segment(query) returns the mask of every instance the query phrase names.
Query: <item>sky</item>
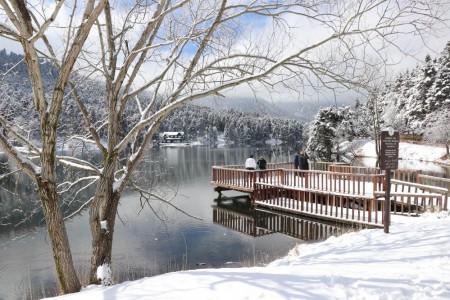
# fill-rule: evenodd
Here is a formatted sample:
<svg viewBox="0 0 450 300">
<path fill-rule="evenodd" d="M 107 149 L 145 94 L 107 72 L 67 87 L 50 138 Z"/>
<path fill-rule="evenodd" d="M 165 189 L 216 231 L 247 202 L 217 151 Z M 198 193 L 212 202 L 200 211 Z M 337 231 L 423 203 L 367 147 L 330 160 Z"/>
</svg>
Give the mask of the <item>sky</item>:
<svg viewBox="0 0 450 300">
<path fill-rule="evenodd" d="M 450 299 L 450 216 L 448 210 L 436 213 L 426 213 L 419 217 L 392 215 L 390 231 L 387 235 L 382 229 L 367 229 L 356 232 L 351 231 L 338 237 L 331 237 L 319 243 L 297 245 L 284 257 L 274 261 L 264 267 L 205 269 L 170 273 L 106 287 L 98 286 L 86 286 L 81 292 L 47 299 L 69 300 L 108 299 L 120 300 L 143 299 L 215 299 L 268 299 L 272 300 L 283 299 L 378 299 L 382 300 L 417 299 Z M 413 160 L 415 157 L 424 161 L 436 161 L 445 153 L 445 148 L 400 143 L 400 153 L 407 153 L 404 157 Z M 359 155 L 369 156 L 373 155 L 369 142 L 358 142 Z"/>
<path fill-rule="evenodd" d="M 242 24 L 245 24 L 245 37 L 237 36 L 235 48 L 244 47 L 250 41 L 257 40 L 257 47 L 263 47 L 264 41 L 270 40 L 270 44 L 265 46 L 269 49 L 281 48 L 285 50 L 299 45 L 303 47 L 314 43 L 331 34 L 323 27 L 295 14 L 285 14 L 280 16 L 279 23 L 289 28 L 289 32 L 292 42 L 286 42 L 287 37 L 275 39 L 272 36 L 278 36 L 271 31 L 275 27 L 274 23 L 267 21 L 262 17 L 251 13 L 242 20 Z M 405 53 L 398 52 L 396 46 L 385 49 L 383 56 L 391 63 L 391 75 L 421 63 L 427 53 L 434 57 L 444 48 L 450 33 L 450 23 L 447 22 L 446 26 L 441 26 L 435 31 L 435 35 L 427 35 L 423 41 L 418 35 L 397 36 L 396 42 Z M 276 90 L 270 93 L 264 88 L 257 84 L 252 89 L 247 85 L 241 85 L 224 93 L 227 97 L 258 97 L 277 102 L 298 100 L 309 101 L 320 101 L 332 104 L 336 100 L 342 101 L 350 99 L 362 98 L 353 92 L 346 90 L 336 94 L 328 90 L 324 90 L 320 93 L 308 86 L 306 79 L 303 83 L 295 82 L 295 84 L 304 86 L 301 93 L 285 88 L 281 85 L 277 86 Z M 62 53 L 65 48 L 62 42 L 66 33 L 65 23 L 72 11 L 69 6 L 63 6 L 55 23 L 50 26 L 48 36 L 58 53 Z M 18 43 L 0 37 L 0 48 L 5 48 L 9 51 L 22 52 Z M 91 50 L 99 47 L 97 38 L 91 38 L 88 42 Z M 55 2 L 49 1 L 43 10 L 49 15 Z M 148 64 L 143 69 L 149 73 L 156 68 L 154 64 Z M 114 9 L 115 14 L 120 17 L 119 9 Z M 194 48 L 188 46 L 188 52 L 192 52 Z M 320 85 L 319 81 L 312 80 L 315 85 Z M 38 4 L 37 11 L 42 11 Z M 0 17 L 0 23 L 5 22 Z M 27 3 L 39 2 L 35 0 Z M 290 51 L 285 51 L 283 56 Z"/>
</svg>

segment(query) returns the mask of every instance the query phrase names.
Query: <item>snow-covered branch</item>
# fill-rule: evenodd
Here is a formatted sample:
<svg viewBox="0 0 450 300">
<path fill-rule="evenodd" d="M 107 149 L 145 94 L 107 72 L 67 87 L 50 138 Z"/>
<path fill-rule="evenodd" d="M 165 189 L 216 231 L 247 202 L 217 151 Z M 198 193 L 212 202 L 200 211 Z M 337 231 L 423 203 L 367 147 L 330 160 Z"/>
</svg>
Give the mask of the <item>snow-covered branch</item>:
<svg viewBox="0 0 450 300">
<path fill-rule="evenodd" d="M 16 165 L 29 175 L 32 179 L 36 181 L 41 172 L 41 168 L 33 163 L 30 159 L 21 153 L 9 140 L 4 134 L 2 130 L 0 130 L 0 148 L 4 150 L 8 157 L 14 161 Z"/>
<path fill-rule="evenodd" d="M 87 177 L 82 177 L 72 182 L 73 181 L 67 181 L 63 182 L 58 185 L 59 191 L 57 191 L 61 194 L 69 191 L 69 190 L 86 181 L 88 181 L 88 185 L 87 183 L 81 190 L 85 189 L 97 181 L 99 177 L 97 176 L 85 176 Z M 79 189 L 77 193 L 81 192 L 80 191 Z"/>
<path fill-rule="evenodd" d="M 74 157 L 66 156 L 57 156 L 59 162 L 67 166 L 80 170 L 89 171 L 99 175 L 101 174 L 101 170 L 97 168 L 97 167 L 90 163 L 85 160 L 79 159 Z"/>
</svg>

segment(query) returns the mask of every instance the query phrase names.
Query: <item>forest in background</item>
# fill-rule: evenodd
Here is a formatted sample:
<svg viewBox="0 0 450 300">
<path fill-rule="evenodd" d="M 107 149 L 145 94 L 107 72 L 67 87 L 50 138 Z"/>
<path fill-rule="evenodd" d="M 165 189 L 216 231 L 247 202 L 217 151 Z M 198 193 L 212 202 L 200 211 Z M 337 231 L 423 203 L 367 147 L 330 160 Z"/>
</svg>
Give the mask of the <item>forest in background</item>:
<svg viewBox="0 0 450 300">
<path fill-rule="evenodd" d="M 188 139 L 194 141 L 199 140 L 207 144 L 213 144 L 222 133 L 228 143 L 243 145 L 247 144 L 262 145 L 269 139 L 277 139 L 286 144 L 298 144 L 298 147 L 303 147 L 305 122 L 295 119 L 280 116 L 280 112 L 275 109 L 261 113 L 244 112 L 240 107 L 233 109 L 215 109 L 205 106 L 188 104 L 175 110 L 161 126 L 158 132 L 171 131 L 184 131 Z M 22 134 L 31 138 L 37 138 L 39 131 L 37 117 L 33 110 L 32 92 L 22 55 L 7 53 L 4 49 L 0 51 L 0 113 L 15 124 L 21 124 Z M 87 99 L 86 106 L 92 118 L 98 126 L 106 120 L 106 107 L 99 102 L 104 96 L 104 85 L 95 81 L 81 81 L 74 75 L 73 80 L 79 88 L 78 92 L 83 99 Z M 69 92 L 62 111 L 62 121 L 59 129 L 62 136 L 70 136 L 74 134 L 83 135 L 83 126 L 79 126 L 79 122 L 82 118 Z M 57 75 L 57 70 L 48 62 L 44 60 L 40 64 L 47 87 L 51 86 Z M 125 133 L 136 120 L 138 107 L 131 105 L 122 121 Z M 140 97 L 149 101 L 152 95 L 144 93 Z M 270 103 L 264 103 L 265 107 L 270 108 Z M 17 111 L 21 113 L 13 115 Z"/>
<path fill-rule="evenodd" d="M 239 145 L 263 145 L 267 139 L 275 139 L 299 149 L 307 148 L 311 152 L 315 152 L 316 159 L 333 160 L 339 151 L 338 146 L 341 141 L 359 138 L 374 138 L 374 127 L 382 128 L 392 126 L 401 133 L 403 137 L 427 142 L 448 144 L 450 133 L 449 123 L 450 115 L 450 42 L 437 58 L 426 55 L 423 64 L 399 74 L 394 82 L 385 84 L 367 101 L 355 100 L 355 106 L 332 106 L 320 108 L 315 114 L 315 118 L 309 123 L 300 120 L 295 116 L 302 108 L 300 102 L 298 111 L 284 110 L 263 100 L 223 99 L 223 104 L 230 100 L 233 106 L 221 105 L 212 106 L 213 101 L 200 101 L 177 108 L 161 126 L 158 132 L 171 131 L 184 131 L 190 141 L 199 141 L 212 146 L 221 134 L 228 143 Z M 22 133 L 31 138 L 38 136 L 39 128 L 32 101 L 31 88 L 21 55 L 0 50 L 0 113 L 21 126 Z M 88 99 L 86 106 L 93 120 L 99 125 L 105 121 L 106 112 L 100 100 L 104 95 L 104 85 L 94 80 L 82 81 L 73 76 L 72 80 L 80 87 L 79 92 L 83 99 Z M 63 137 L 75 134 L 84 135 L 83 128 L 79 123 L 81 116 L 72 98 L 69 94 L 62 110 L 62 122 L 59 129 Z M 57 75 L 57 70 L 48 62 L 44 60 L 40 64 L 47 87 L 51 87 Z M 131 106 L 122 123 L 125 132 L 129 129 L 127 125 L 135 122 L 137 107 Z M 144 94 L 139 97 L 150 99 L 151 95 Z M 19 111 L 20 115 L 12 115 L 13 111 Z M 311 115 L 311 110 L 306 110 L 307 114 Z M 248 112 L 253 109 L 258 112 Z"/>
</svg>

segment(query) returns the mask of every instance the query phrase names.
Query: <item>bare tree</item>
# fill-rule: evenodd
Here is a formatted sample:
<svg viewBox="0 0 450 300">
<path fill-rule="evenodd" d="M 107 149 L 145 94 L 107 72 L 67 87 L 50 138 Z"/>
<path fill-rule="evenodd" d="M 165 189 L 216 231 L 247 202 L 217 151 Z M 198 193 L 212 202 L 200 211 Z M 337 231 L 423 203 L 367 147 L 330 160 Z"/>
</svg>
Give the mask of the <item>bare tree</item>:
<svg viewBox="0 0 450 300">
<path fill-rule="evenodd" d="M 422 34 L 431 30 L 448 8 L 446 1 L 396 0 L 327 0 L 255 1 L 199 0 L 116 2 L 100 1 L 94 8 L 93 1 L 88 1 L 82 22 L 75 26 L 73 17 L 60 24 L 59 28 L 68 28 L 66 38 L 70 43 L 52 45 L 44 34 L 54 19 L 52 15 L 39 24 L 22 0 L 21 7 L 0 1 L 8 16 L 10 24 L 0 23 L 0 32 L 22 43 L 31 80 L 33 84 L 35 106 L 41 117 L 42 149 L 30 145 L 40 157 L 40 168 L 25 157 L 19 154 L 8 140 L 15 133 L 3 119 L 1 124 L 9 132 L 0 136 L 0 146 L 7 151 L 9 157 L 37 182 L 44 210 L 58 210 L 54 168 L 57 157 L 54 149 L 59 111 L 70 72 L 79 53 L 85 47 L 78 60 L 80 71 L 87 76 L 103 76 L 106 94 L 102 103 L 107 109 L 107 121 L 97 127 L 86 105 L 87 101 L 78 95 L 76 85 L 70 84 L 70 92 L 83 115 L 87 135 L 79 138 L 96 146 L 102 157 L 101 165 L 95 166 L 87 161 L 64 157 L 59 160 L 71 166 L 90 171 L 98 180 L 95 194 L 90 205 L 90 223 L 93 241 L 90 278 L 91 283 L 111 284 L 110 278 L 98 278 L 98 268 L 110 268 L 114 228 L 118 206 L 125 188 L 134 188 L 149 197 L 159 198 L 138 185 L 133 176 L 160 125 L 174 109 L 188 102 L 208 96 L 224 98 L 227 92 L 238 86 L 246 85 L 256 93 L 265 90 L 269 92 L 287 88 L 302 95 L 305 88 L 319 86 L 337 90 L 341 85 L 347 88 L 359 88 L 367 86 L 366 70 L 373 64 L 372 55 L 379 55 L 385 63 L 382 53 L 388 46 L 401 51 L 401 47 L 395 43 L 395 38 L 402 34 Z M 39 59 L 35 45 L 38 40 L 43 41 L 47 49 L 41 53 L 54 61 L 60 68 L 59 78 L 49 101 L 44 95 L 37 65 Z M 131 105 L 138 118 L 125 133 L 121 129 L 125 113 Z M 298 27 L 306 27 L 317 34 L 298 37 Z M 55 224 L 63 224 L 60 215 L 57 220 L 51 218 L 48 222 L 51 236 Z M 151 91 L 152 97 L 149 101 L 141 97 L 143 91 Z M 59 55 L 52 49 L 66 49 L 63 56 Z M 86 43 L 87 34 L 95 21 L 95 27 Z M 19 137 L 24 144 L 30 144 L 24 137 Z M 60 8 L 63 1 L 58 1 L 55 7 Z M 73 4 L 73 15 L 78 11 Z M 102 130 L 106 133 L 103 141 Z"/>
<path fill-rule="evenodd" d="M 65 293 L 79 291 L 80 283 L 75 271 L 65 226 L 59 205 L 56 183 L 56 153 L 55 149 L 60 110 L 64 97 L 64 91 L 76 60 L 89 33 L 92 26 L 102 11 L 106 1 L 101 1 L 94 7 L 87 12 L 86 17 L 75 24 L 75 20 L 71 18 L 69 27 L 74 33 L 67 45 L 66 51 L 59 63 L 61 67 L 59 75 L 50 95 L 45 95 L 40 65 L 38 41 L 47 42 L 46 31 L 56 18 L 65 1 L 57 1 L 49 15 L 40 13 L 46 10 L 39 11 L 39 6 L 27 5 L 26 1 L 18 0 L 7 1 L 1 0 L 0 4 L 3 10 L 0 26 L 0 34 L 20 43 L 24 52 L 27 69 L 33 92 L 32 99 L 36 111 L 39 115 L 42 144 L 41 148 L 34 144 L 26 137 L 17 132 L 5 118 L 0 117 L 0 123 L 2 130 L 0 134 L 0 146 L 6 153 L 9 159 L 18 166 L 36 183 L 46 221 L 53 252 L 57 274 L 61 290 Z M 38 162 L 34 162 L 31 158 L 21 154 L 12 142 L 13 138 L 32 150 L 33 154 L 38 156 Z"/>
<path fill-rule="evenodd" d="M 375 142 L 375 152 L 377 156 L 377 165 L 380 157 L 381 146 L 380 143 L 381 130 L 383 129 L 382 126 L 381 114 L 382 112 L 379 107 L 378 98 L 376 92 L 370 92 L 369 95 L 368 100 L 366 104 L 366 113 L 367 115 L 365 119 L 365 125 L 367 126 L 370 136 Z"/>
</svg>

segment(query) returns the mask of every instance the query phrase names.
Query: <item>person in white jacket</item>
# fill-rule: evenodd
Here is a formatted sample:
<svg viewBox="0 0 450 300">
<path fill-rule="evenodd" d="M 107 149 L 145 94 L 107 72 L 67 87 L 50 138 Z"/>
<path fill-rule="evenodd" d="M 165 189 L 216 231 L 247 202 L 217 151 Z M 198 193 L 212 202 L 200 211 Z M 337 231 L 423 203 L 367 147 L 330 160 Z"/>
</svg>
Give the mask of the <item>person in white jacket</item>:
<svg viewBox="0 0 450 300">
<path fill-rule="evenodd" d="M 250 155 L 249 159 L 248 157 L 245 163 L 245 168 L 248 170 L 255 170 L 257 165 L 255 159 L 254 160 L 253 155 Z"/>
</svg>

